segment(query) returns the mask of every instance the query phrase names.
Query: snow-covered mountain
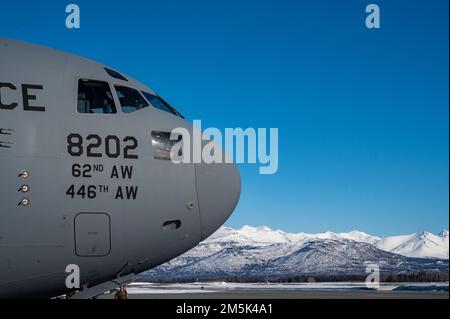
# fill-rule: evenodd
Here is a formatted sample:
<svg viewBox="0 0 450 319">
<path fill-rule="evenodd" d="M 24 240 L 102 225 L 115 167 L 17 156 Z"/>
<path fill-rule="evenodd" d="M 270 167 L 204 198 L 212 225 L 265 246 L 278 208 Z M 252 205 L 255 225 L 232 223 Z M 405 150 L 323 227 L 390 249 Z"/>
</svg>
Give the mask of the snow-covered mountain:
<svg viewBox="0 0 450 319">
<path fill-rule="evenodd" d="M 438 235 L 427 232 L 423 232 L 407 235 L 383 237 L 374 236 L 358 231 L 353 231 L 346 233 L 338 233 L 328 232 L 316 234 L 294 233 L 288 233 L 278 230 L 272 230 L 267 227 L 257 227 L 245 226 L 240 229 L 235 229 L 224 227 L 210 237 L 206 242 L 234 242 L 232 241 L 256 244 L 291 243 L 300 243 L 303 241 L 313 239 L 343 239 L 370 244 L 381 250 L 387 251 L 409 257 L 449 259 L 449 236 L 447 230 L 443 231 Z"/>
<path fill-rule="evenodd" d="M 387 251 L 410 257 L 449 259 L 449 242 L 448 231 L 443 231 L 440 236 L 427 232 L 416 233 L 408 235 L 386 237 L 379 240 L 374 243 L 375 247 Z"/>
<path fill-rule="evenodd" d="M 438 235 L 427 233 L 420 233 L 402 236 L 383 237 L 373 236 L 357 231 L 346 233 L 338 233 L 328 232 L 317 234 L 295 233 L 287 233 L 280 230 L 272 230 L 267 227 L 257 227 L 245 226 L 239 229 L 223 227 L 209 238 L 187 253 L 143 274 L 141 278 L 151 280 L 165 278 L 181 278 L 210 279 L 228 277 L 245 277 L 313 275 L 356 275 L 364 274 L 367 263 L 376 263 L 384 273 L 398 273 L 416 271 L 438 271 L 448 273 L 448 230 Z"/>
</svg>

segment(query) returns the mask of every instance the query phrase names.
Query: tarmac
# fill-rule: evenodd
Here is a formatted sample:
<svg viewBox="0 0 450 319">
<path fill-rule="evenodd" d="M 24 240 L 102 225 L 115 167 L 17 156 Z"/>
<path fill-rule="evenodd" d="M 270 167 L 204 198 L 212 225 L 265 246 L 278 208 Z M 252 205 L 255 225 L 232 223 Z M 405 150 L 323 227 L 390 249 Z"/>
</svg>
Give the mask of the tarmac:
<svg viewBox="0 0 450 319">
<path fill-rule="evenodd" d="M 255 291 L 234 290 L 230 291 L 205 292 L 199 293 L 150 293 L 128 294 L 129 299 L 445 299 L 449 299 L 449 292 L 424 292 L 402 291 L 321 291 L 314 290 L 288 291 L 267 291 L 261 290 Z M 99 297 L 99 299 L 112 299 L 114 294 L 107 294 Z"/>
</svg>

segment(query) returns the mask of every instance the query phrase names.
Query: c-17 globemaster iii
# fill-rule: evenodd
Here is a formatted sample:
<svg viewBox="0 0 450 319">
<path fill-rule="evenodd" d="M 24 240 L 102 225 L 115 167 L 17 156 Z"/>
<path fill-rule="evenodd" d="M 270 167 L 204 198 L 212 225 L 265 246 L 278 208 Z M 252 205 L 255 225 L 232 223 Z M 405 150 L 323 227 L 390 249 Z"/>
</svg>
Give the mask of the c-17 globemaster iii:
<svg viewBox="0 0 450 319">
<path fill-rule="evenodd" d="M 91 297 L 133 280 L 135 275 L 165 262 L 189 250 L 217 230 L 228 218 L 238 203 L 241 189 L 240 176 L 234 164 L 174 163 L 169 156 L 174 142 L 169 134 L 175 128 L 185 128 L 192 132 L 193 126 L 176 110 L 152 90 L 129 76 L 104 65 L 57 50 L 0 37 L 0 298 L 43 297 L 54 297 L 71 291 L 66 282 L 68 275 L 66 268 L 72 264 L 79 268 L 80 289 L 75 297 Z"/>
</svg>

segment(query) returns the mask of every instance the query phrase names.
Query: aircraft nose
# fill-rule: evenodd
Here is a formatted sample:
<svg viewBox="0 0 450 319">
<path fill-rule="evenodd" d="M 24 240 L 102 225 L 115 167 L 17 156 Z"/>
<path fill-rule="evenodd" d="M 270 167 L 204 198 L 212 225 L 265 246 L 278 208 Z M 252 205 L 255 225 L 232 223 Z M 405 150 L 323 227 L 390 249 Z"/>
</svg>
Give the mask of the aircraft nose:
<svg viewBox="0 0 450 319">
<path fill-rule="evenodd" d="M 224 163 L 218 163 L 206 164 L 196 164 L 196 183 L 199 202 L 200 214 L 202 230 L 202 240 L 207 238 L 223 225 L 233 212 L 239 200 L 241 191 L 241 181 L 239 172 L 234 164 Z"/>
</svg>

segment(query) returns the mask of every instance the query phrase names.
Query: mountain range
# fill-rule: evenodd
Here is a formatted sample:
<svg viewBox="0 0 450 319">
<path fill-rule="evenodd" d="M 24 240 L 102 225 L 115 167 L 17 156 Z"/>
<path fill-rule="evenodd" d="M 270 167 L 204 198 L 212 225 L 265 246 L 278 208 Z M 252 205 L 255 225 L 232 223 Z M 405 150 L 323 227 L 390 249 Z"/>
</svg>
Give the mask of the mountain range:
<svg viewBox="0 0 450 319">
<path fill-rule="evenodd" d="M 374 236 L 358 231 L 343 233 L 326 232 L 317 234 L 289 233 L 264 227 L 245 226 L 239 229 L 223 227 L 210 237 L 188 252 L 139 276 L 139 280 L 172 280 L 176 278 L 182 280 L 211 280 L 225 278 L 247 278 L 299 276 L 331 276 L 344 275 L 348 276 L 365 274 L 367 264 L 377 264 L 382 273 L 391 274 L 408 273 L 421 271 L 448 273 L 449 243 L 448 231 L 444 231 L 437 235 L 427 232 L 421 232 L 407 235 L 384 237 Z"/>
</svg>

